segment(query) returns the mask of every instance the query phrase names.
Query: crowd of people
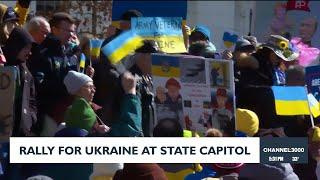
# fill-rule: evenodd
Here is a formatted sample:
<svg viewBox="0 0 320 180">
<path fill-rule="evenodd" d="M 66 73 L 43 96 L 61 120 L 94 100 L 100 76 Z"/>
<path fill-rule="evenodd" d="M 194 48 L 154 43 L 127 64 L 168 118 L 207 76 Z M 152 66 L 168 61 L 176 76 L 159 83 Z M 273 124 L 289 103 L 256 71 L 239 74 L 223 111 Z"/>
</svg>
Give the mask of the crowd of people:
<svg viewBox="0 0 320 180">
<path fill-rule="evenodd" d="M 151 40 L 144 40 L 143 45 L 114 66 L 102 52 L 98 58 L 90 54 L 89 40 L 95 38 L 93 34 L 77 34 L 75 21 L 72 16 L 64 12 L 55 13 L 49 20 L 40 16 L 35 16 L 24 22 L 25 17 L 20 15 L 15 9 L 0 4 L 0 44 L 3 54 L 0 59 L 0 66 L 14 67 L 14 72 L 17 76 L 14 97 L 13 122 L 3 127 L 2 136 L 7 137 L 137 137 L 197 137 L 196 132 L 191 132 L 183 128 L 177 119 L 163 119 L 155 124 L 151 68 L 151 53 L 161 53 L 156 42 Z M 243 36 L 237 40 L 233 53 L 229 49 L 219 53 L 211 39 L 210 29 L 204 25 L 197 25 L 193 28 L 182 26 L 185 45 L 188 52 L 183 54 L 233 61 L 234 69 L 236 108 L 235 133 L 223 133 L 213 127 L 204 134 L 208 137 L 239 136 L 244 137 L 284 137 L 309 137 L 309 163 L 300 165 L 287 163 L 253 164 L 230 163 L 198 164 L 53 164 L 9 164 L 8 142 L 2 143 L 0 150 L 0 179 L 103 179 L 111 178 L 119 180 L 133 179 L 148 180 L 183 179 L 194 180 L 208 178 L 255 180 L 270 179 L 292 180 L 301 179 L 310 180 L 320 178 L 319 153 L 320 130 L 317 126 L 311 129 L 310 116 L 276 116 L 274 101 L 271 86 L 304 86 L 304 66 L 299 65 L 299 52 L 293 43 L 282 34 L 271 35 L 266 42 L 259 42 L 255 36 Z M 111 28 L 101 46 L 105 46 L 122 33 L 130 29 L 130 18 L 143 16 L 138 10 L 128 10 L 122 15 L 120 26 Z M 80 70 L 80 53 L 86 56 L 84 72 Z M 320 63 L 318 59 L 314 59 L 311 64 L 316 65 Z M 5 102 L 0 102 L 3 107 Z"/>
</svg>

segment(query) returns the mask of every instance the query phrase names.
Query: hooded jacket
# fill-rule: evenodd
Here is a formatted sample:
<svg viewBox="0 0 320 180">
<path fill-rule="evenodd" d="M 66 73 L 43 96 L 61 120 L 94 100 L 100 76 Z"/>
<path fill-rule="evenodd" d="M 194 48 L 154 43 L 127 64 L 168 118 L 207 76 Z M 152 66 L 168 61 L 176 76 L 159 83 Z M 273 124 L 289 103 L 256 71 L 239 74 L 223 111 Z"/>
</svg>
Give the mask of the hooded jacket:
<svg viewBox="0 0 320 180">
<path fill-rule="evenodd" d="M 6 66 L 15 66 L 20 75 L 17 85 L 15 96 L 15 107 L 13 136 L 27 135 L 31 133 L 31 128 L 37 120 L 36 114 L 37 114 L 36 96 L 34 84 L 34 80 L 31 74 L 28 69 L 25 65 L 25 63 L 18 59 L 17 56 L 22 49 L 28 45 L 32 44 L 33 40 L 31 36 L 28 32 L 23 29 L 19 28 L 15 28 L 10 35 L 3 49 L 4 54 L 7 60 Z"/>
<path fill-rule="evenodd" d="M 21 28 L 14 28 L 5 44 L 5 45 L 3 48 L 3 52 L 7 60 L 7 64 L 6 65 L 16 66 L 21 64 L 22 62 L 19 60 L 17 58 L 18 53 L 25 47 L 33 42 L 33 38 L 32 37 L 28 32 Z"/>
</svg>

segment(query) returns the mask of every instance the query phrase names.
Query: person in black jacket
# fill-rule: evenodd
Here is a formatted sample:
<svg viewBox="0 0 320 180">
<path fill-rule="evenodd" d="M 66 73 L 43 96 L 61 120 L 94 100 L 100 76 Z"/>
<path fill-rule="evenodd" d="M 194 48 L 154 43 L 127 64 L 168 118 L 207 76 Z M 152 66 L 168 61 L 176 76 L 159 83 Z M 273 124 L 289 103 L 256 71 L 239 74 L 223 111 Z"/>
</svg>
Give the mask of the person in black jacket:
<svg viewBox="0 0 320 180">
<path fill-rule="evenodd" d="M 281 65 L 285 62 L 293 61 L 295 55 L 289 45 L 289 41 L 283 37 L 278 35 L 271 35 L 266 43 L 262 44 L 257 51 L 249 56 L 242 56 L 237 62 L 237 66 L 241 73 L 238 84 L 236 102 L 238 108 L 248 109 L 254 111 L 258 116 L 260 120 L 259 124 L 260 128 L 274 128 L 281 126 L 279 118 L 276 114 L 274 101 L 274 97 L 271 86 L 278 86 L 285 85 L 286 83 L 284 72 Z"/>
<path fill-rule="evenodd" d="M 42 121 L 47 114 L 57 125 L 63 121 L 64 117 L 64 113 L 71 102 L 71 99 L 63 83 L 64 78 L 68 72 L 68 71 L 73 70 L 77 71 L 77 62 L 72 62 L 70 58 L 67 57 L 66 51 L 67 45 L 72 37 L 76 30 L 75 25 L 75 20 L 67 13 L 60 12 L 54 14 L 52 18 L 49 22 L 51 30 L 51 33 L 47 35 L 46 39 L 42 42 L 41 47 L 41 58 L 38 62 L 39 64 L 35 67 L 34 74 L 43 74 L 43 79 L 38 89 L 40 108 L 40 116 Z"/>
</svg>

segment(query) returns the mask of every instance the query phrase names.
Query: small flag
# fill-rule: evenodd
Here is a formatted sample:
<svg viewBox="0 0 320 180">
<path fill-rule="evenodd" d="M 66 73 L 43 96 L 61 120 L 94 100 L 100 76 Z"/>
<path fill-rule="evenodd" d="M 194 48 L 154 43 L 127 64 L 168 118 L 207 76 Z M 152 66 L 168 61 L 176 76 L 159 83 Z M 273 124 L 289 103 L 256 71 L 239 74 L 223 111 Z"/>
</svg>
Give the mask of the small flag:
<svg viewBox="0 0 320 180">
<path fill-rule="evenodd" d="M 287 11 L 292 10 L 298 10 L 310 12 L 309 4 L 309 0 L 288 0 L 286 9 Z"/>
<path fill-rule="evenodd" d="M 312 113 L 313 117 L 315 117 L 315 118 L 319 116 L 320 114 L 319 103 L 315 97 L 314 98 L 313 94 L 309 93 L 308 95 L 308 99 L 311 113 Z"/>
<path fill-rule="evenodd" d="M 238 35 L 234 34 L 232 34 L 229 32 L 224 32 L 223 36 L 223 40 L 225 47 L 230 48 L 236 43 L 238 39 Z"/>
<path fill-rule="evenodd" d="M 282 86 L 272 86 L 273 94 L 274 92 L 275 103 L 275 107 L 277 115 L 309 115 L 310 113 L 308 104 L 308 100 L 307 93 L 305 87 L 299 86 L 292 86 L 288 87 Z"/>
<path fill-rule="evenodd" d="M 110 42 L 103 47 L 102 46 L 102 51 L 105 56 L 107 56 L 111 63 L 114 64 L 118 63 L 118 62 L 130 53 L 132 52 L 143 45 L 143 39 L 132 31 L 126 31 Z"/>
<path fill-rule="evenodd" d="M 84 54 L 82 52 L 80 58 L 80 63 L 79 68 L 80 66 L 80 72 L 83 73 L 85 68 L 85 64 L 86 58 Z"/>
<path fill-rule="evenodd" d="M 103 41 L 100 39 L 90 39 L 90 55 L 96 58 L 98 58 L 100 55 L 101 45 Z"/>
</svg>

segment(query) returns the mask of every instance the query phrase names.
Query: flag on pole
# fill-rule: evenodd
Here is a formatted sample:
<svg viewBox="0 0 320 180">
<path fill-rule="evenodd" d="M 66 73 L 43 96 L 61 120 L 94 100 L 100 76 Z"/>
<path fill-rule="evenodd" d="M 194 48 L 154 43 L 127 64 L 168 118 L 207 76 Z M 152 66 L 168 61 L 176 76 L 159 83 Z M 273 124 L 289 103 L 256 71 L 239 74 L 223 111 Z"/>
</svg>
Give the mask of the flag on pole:
<svg viewBox="0 0 320 180">
<path fill-rule="evenodd" d="M 108 57 L 108 58 L 112 64 L 117 64 L 119 61 L 132 52 L 143 45 L 143 39 L 135 33 L 132 31 L 126 31 L 107 44 L 101 49 L 104 55 Z"/>
<path fill-rule="evenodd" d="M 80 59 L 80 64 L 79 65 L 81 74 L 82 73 L 84 73 L 85 65 L 86 58 L 84 54 L 82 53 L 81 52 Z"/>
<path fill-rule="evenodd" d="M 282 86 L 272 86 L 273 94 L 274 92 L 275 103 L 275 107 L 277 115 L 309 115 L 310 113 L 307 94 L 305 87 L 301 86 L 292 86 L 288 87 Z"/>
<path fill-rule="evenodd" d="M 308 99 L 310 108 L 310 110 L 314 118 L 318 117 L 320 114 L 319 103 L 315 97 L 314 98 L 313 94 L 309 93 L 308 95 Z"/>
<path fill-rule="evenodd" d="M 96 58 L 98 58 L 100 55 L 101 45 L 103 41 L 100 39 L 90 39 L 90 55 Z"/>
</svg>

